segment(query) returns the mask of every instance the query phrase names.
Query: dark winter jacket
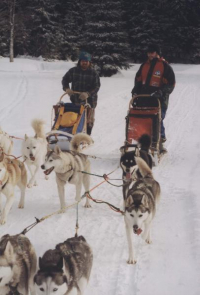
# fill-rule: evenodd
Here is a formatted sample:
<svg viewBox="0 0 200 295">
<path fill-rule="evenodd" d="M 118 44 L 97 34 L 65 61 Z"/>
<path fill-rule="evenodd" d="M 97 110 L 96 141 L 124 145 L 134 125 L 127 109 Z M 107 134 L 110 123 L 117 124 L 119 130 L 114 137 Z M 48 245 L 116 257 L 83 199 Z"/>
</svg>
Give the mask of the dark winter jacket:
<svg viewBox="0 0 200 295">
<path fill-rule="evenodd" d="M 162 108 L 165 109 L 168 107 L 169 95 L 173 90 L 175 86 L 175 76 L 174 72 L 172 68 L 164 59 L 160 58 L 155 58 L 151 61 L 147 60 L 146 62 L 141 65 L 137 73 L 136 74 L 135 81 L 135 85 L 132 91 L 132 94 L 151 94 L 158 90 L 161 90 L 161 95 L 160 99 Z"/>
<path fill-rule="evenodd" d="M 64 76 L 62 80 L 63 89 L 64 91 L 68 88 L 70 88 L 69 83 L 73 83 L 71 84 L 71 88 L 73 91 L 82 92 L 88 92 L 89 94 L 88 103 L 92 106 L 90 107 L 95 108 L 97 105 L 97 92 L 99 91 L 100 85 L 100 80 L 98 75 L 95 70 L 89 68 L 86 70 L 82 70 L 80 66 L 78 64 L 78 66 L 71 68 Z M 84 102 L 79 99 L 79 94 L 73 94 L 75 95 L 71 95 L 70 99 L 73 103 L 78 104 L 80 104 Z"/>
</svg>

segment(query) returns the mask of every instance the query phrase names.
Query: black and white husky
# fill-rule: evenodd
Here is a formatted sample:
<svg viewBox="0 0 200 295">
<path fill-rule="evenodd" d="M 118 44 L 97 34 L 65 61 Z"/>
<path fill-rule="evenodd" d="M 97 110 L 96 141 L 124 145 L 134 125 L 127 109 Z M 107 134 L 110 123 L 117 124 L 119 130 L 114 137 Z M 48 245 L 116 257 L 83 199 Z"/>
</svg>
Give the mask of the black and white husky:
<svg viewBox="0 0 200 295">
<path fill-rule="evenodd" d="M 67 182 L 76 186 L 76 201 L 80 201 L 81 195 L 82 185 L 84 186 L 85 192 L 89 191 L 90 181 L 90 161 L 88 160 L 88 156 L 79 153 L 81 145 L 84 144 L 91 145 L 93 142 L 92 138 L 86 134 L 80 133 L 75 135 L 72 139 L 70 143 L 71 147 L 71 151 L 62 152 L 58 146 L 55 146 L 54 150 L 49 150 L 46 155 L 44 164 L 40 167 L 46 171 L 44 171 L 45 175 L 48 175 L 54 170 L 56 174 L 56 179 L 60 201 L 61 210 L 65 210 L 65 192 L 64 188 Z M 85 207 L 90 207 L 89 200 L 87 197 L 86 200 Z M 82 174 L 81 171 L 87 172 Z"/>
<path fill-rule="evenodd" d="M 122 154 L 120 160 L 120 165 L 122 169 L 123 173 L 123 178 L 124 182 L 129 181 L 132 179 L 136 179 L 141 177 L 141 175 L 138 169 L 137 164 L 135 160 L 135 157 L 141 157 L 148 165 L 152 170 L 152 158 L 150 154 L 149 155 L 149 150 L 151 143 L 150 135 L 144 134 L 138 139 L 138 144 L 136 144 L 134 150 L 127 151 L 122 149 L 121 150 Z"/>
<path fill-rule="evenodd" d="M 137 263 L 134 256 L 133 245 L 133 233 L 140 235 L 140 233 L 142 237 L 147 243 L 151 243 L 151 225 L 154 217 L 156 213 L 156 209 L 160 198 L 160 185 L 153 177 L 152 171 L 143 159 L 139 157 L 136 157 L 135 160 L 139 170 L 142 177 L 134 181 L 127 183 L 124 187 L 123 192 L 125 213 L 124 218 L 125 222 L 128 245 L 129 251 L 129 257 L 127 263 L 132 264 Z"/>
<path fill-rule="evenodd" d="M 34 278 L 36 289 L 38 295 L 82 295 L 87 285 L 89 280 L 92 267 L 93 260 L 93 256 L 92 251 L 90 247 L 83 236 L 68 239 L 64 242 L 57 245 L 55 249 L 46 251 L 42 258 L 39 258 L 39 270 Z"/>
</svg>

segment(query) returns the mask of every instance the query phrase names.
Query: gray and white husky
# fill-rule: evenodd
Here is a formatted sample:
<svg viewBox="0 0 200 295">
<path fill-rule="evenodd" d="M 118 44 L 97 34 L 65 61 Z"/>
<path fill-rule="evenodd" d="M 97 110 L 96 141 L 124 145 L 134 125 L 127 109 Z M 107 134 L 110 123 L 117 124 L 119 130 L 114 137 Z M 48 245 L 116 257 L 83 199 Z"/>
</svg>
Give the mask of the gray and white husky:
<svg viewBox="0 0 200 295">
<path fill-rule="evenodd" d="M 82 295 L 88 283 L 90 276 L 93 260 L 93 256 L 92 251 L 90 247 L 83 236 L 68 239 L 64 242 L 57 245 L 55 249 L 46 251 L 42 258 L 39 258 L 39 269 L 34 279 L 36 290 L 38 295 L 54 295 L 52 294 L 61 295 Z"/>
<path fill-rule="evenodd" d="M 54 150 L 49 150 L 46 155 L 44 164 L 41 166 L 44 171 L 45 175 L 48 175 L 54 170 L 56 174 L 56 179 L 60 201 L 61 210 L 65 210 L 65 192 L 64 187 L 67 182 L 76 186 L 76 201 L 80 201 L 81 197 L 81 193 L 82 185 L 84 186 L 86 192 L 89 191 L 90 181 L 90 175 L 81 173 L 81 170 L 85 172 L 90 173 L 90 162 L 87 156 L 79 153 L 80 151 L 81 144 L 87 144 L 89 145 L 93 143 L 92 139 L 88 134 L 79 133 L 74 136 L 70 142 L 71 150 L 66 152 L 62 152 L 58 146 L 55 146 Z M 85 207 L 90 207 L 89 200 L 87 197 L 86 200 Z"/>
<path fill-rule="evenodd" d="M 24 140 L 22 144 L 22 154 L 25 160 L 25 162 L 31 174 L 31 178 L 28 184 L 28 186 L 30 189 L 33 185 L 37 185 L 37 176 L 43 162 L 44 162 L 45 156 L 47 152 L 47 142 L 44 130 L 44 121 L 39 119 L 34 119 L 31 124 L 35 132 L 35 136 L 33 137 L 28 137 L 26 134 Z"/>
<path fill-rule="evenodd" d="M 35 291 L 34 280 L 34 276 L 36 272 L 37 264 L 37 258 L 33 247 L 28 238 L 21 234 L 12 236 L 8 235 L 4 235 L 0 240 L 0 295 L 17 294 L 28 295 L 30 290 L 30 295 L 36 295 Z"/>
<path fill-rule="evenodd" d="M 135 160 L 138 166 L 138 168 L 143 178 L 131 182 L 126 184 L 123 190 L 125 213 L 124 218 L 125 222 L 128 245 L 129 251 L 129 257 L 127 263 L 132 264 L 137 263 L 134 256 L 133 245 L 133 233 L 140 235 L 140 233 L 142 237 L 147 243 L 151 243 L 151 225 L 154 217 L 156 213 L 156 208 L 158 204 L 160 197 L 160 186 L 158 182 L 154 178 L 151 170 L 147 164 L 143 159 L 139 157 L 135 157 Z"/>
</svg>

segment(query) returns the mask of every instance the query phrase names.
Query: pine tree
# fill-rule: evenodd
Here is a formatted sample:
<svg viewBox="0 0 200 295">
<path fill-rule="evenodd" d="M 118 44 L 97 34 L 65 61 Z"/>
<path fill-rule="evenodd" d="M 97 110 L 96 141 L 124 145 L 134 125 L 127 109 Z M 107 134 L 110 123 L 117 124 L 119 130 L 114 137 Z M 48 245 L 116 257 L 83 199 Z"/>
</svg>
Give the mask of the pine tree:
<svg viewBox="0 0 200 295">
<path fill-rule="evenodd" d="M 10 30 L 9 17 L 9 13 L 8 4 L 6 0 L 2 0 L 0 3 L 0 55 L 7 56 L 9 55 L 9 41 L 10 37 L 9 34 Z"/>
<path fill-rule="evenodd" d="M 143 61 L 146 57 L 146 50 L 149 43 L 156 43 L 160 44 L 161 40 L 160 39 L 159 11 L 159 6 L 160 0 L 135 0 L 134 2 L 131 0 L 125 0 L 124 2 L 126 14 L 125 14 L 127 21 L 127 31 L 129 35 L 130 44 L 132 49 L 131 56 L 134 62 L 139 62 Z"/>
<path fill-rule="evenodd" d="M 163 14 L 167 15 L 168 19 L 167 21 L 166 17 L 162 25 L 161 35 L 163 36 L 163 40 L 164 46 L 163 51 L 165 55 L 170 61 L 175 62 L 181 62 L 188 63 L 194 61 L 194 53 L 196 50 L 196 39 L 199 38 L 199 23 L 200 4 L 198 0 L 170 0 L 165 2 L 163 9 Z"/>
<path fill-rule="evenodd" d="M 60 50 L 62 59 L 67 59 L 69 58 L 73 60 L 77 59 L 79 51 L 80 43 L 80 33 L 82 29 L 83 23 L 82 9 L 81 0 L 60 0 L 57 5 L 57 9 L 60 14 L 60 16 L 59 25 L 62 37 Z"/>
<path fill-rule="evenodd" d="M 117 0 L 112 0 L 108 1 L 104 0 L 97 3 L 93 3 L 93 1 L 85 1 L 84 8 L 83 12 L 85 17 L 84 24 L 82 32 L 81 44 L 81 48 L 91 53 L 93 57 L 93 62 L 97 70 L 101 76 L 110 76 L 118 72 L 119 69 L 127 69 L 129 66 L 127 60 L 129 53 L 130 49 L 125 28 L 124 29 L 125 24 L 122 19 L 123 13 L 121 2 Z"/>
<path fill-rule="evenodd" d="M 62 39 L 62 35 L 60 34 L 59 25 L 59 14 L 56 8 L 56 1 L 52 0 L 38 0 L 32 1 L 28 0 L 29 3 L 28 8 L 28 12 L 30 19 L 27 25 L 27 29 L 31 31 L 30 38 L 30 45 L 29 50 L 30 54 L 34 56 L 38 56 L 42 55 L 43 57 L 50 58 L 60 58 L 60 44 Z"/>
</svg>

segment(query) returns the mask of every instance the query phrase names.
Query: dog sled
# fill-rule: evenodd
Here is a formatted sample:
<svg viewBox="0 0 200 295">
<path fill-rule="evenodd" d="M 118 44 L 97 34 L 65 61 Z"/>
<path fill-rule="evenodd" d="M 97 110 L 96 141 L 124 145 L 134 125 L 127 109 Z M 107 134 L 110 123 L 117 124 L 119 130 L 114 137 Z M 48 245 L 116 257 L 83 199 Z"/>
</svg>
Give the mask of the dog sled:
<svg viewBox="0 0 200 295">
<path fill-rule="evenodd" d="M 161 108 L 159 99 L 155 98 L 150 95 L 136 95 L 130 100 L 128 113 L 126 117 L 126 137 L 124 149 L 128 150 L 137 146 L 138 139 L 144 134 L 148 134 L 150 136 L 151 140 L 150 152 L 156 165 L 158 162 L 160 154 L 160 142 L 161 138 L 160 134 L 161 124 Z"/>
<path fill-rule="evenodd" d="M 67 93 L 64 93 L 60 98 L 59 103 L 53 106 L 54 114 L 54 122 L 52 126 L 51 131 L 46 134 L 46 137 L 50 148 L 53 149 L 55 145 L 58 145 L 62 151 L 68 151 L 70 148 L 70 142 L 73 136 L 78 133 L 87 133 L 87 108 L 91 106 L 87 102 L 83 105 L 78 106 L 70 102 L 64 103 L 62 100 Z"/>
</svg>

